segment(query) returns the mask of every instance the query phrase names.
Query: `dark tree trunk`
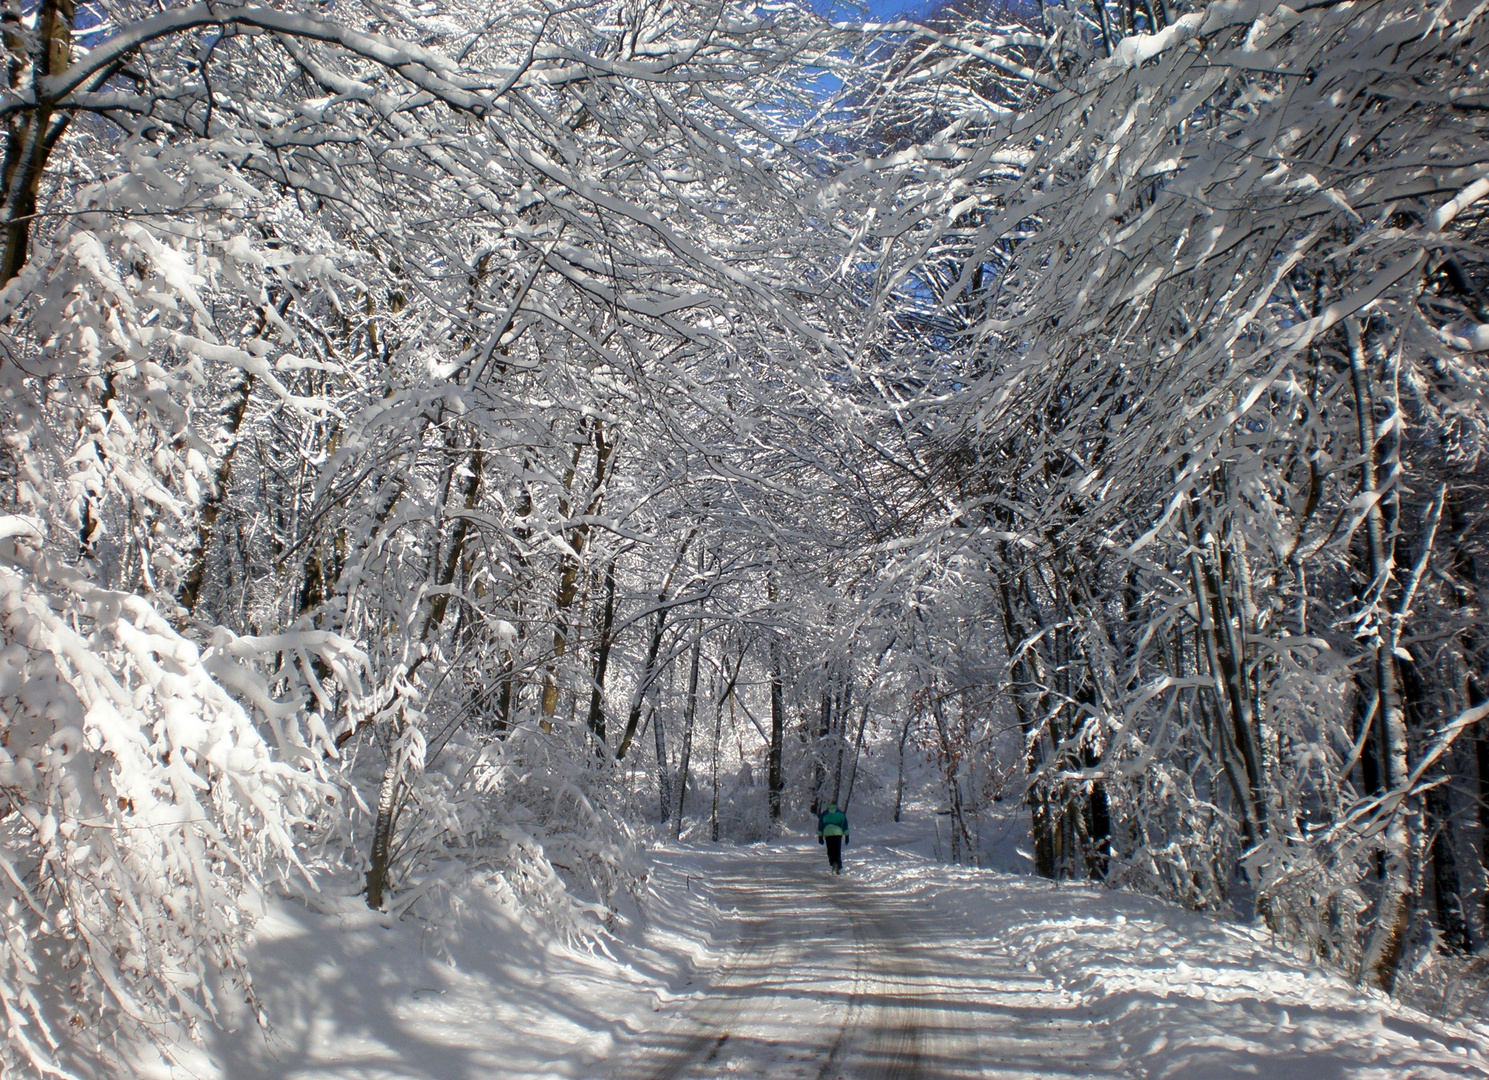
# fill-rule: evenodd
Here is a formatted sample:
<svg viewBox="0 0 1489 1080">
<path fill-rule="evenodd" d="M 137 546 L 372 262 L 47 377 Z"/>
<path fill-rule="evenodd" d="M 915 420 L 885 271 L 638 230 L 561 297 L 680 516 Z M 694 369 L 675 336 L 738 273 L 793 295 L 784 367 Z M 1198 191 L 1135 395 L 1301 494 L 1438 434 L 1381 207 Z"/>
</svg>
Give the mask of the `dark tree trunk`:
<svg viewBox="0 0 1489 1080">
<path fill-rule="evenodd" d="M 843 767 L 843 760 L 847 742 L 845 737 L 852 706 L 852 678 L 845 678 L 842 690 L 838 698 L 837 721 L 833 741 L 835 760 L 833 770 L 833 784 L 831 801 L 837 804 L 842 793 Z"/>
<path fill-rule="evenodd" d="M 827 773 L 825 755 L 828 751 L 828 744 L 832 730 L 834 698 L 831 668 L 824 671 L 824 683 L 821 691 L 819 721 L 812 747 L 813 771 L 813 782 L 810 812 L 814 815 L 820 814 L 826 807 L 825 793 Z"/>
<path fill-rule="evenodd" d="M 1480 721 L 1476 726 L 1475 748 L 1478 778 L 1478 816 L 1481 865 L 1489 871 L 1489 721 Z M 1472 708 L 1485 704 L 1486 696 L 1477 678 L 1471 674 L 1467 681 L 1468 705 Z M 1485 888 L 1483 902 L 1482 925 L 1489 934 L 1489 888 Z"/>
<path fill-rule="evenodd" d="M 0 285 L 7 283 L 19 273 L 29 257 L 30 228 L 36 214 L 38 197 L 51 151 L 70 121 L 70 114 L 54 115 L 55 101 L 38 96 L 32 106 L 15 111 L 6 122 L 4 153 L 0 166 L 4 202 L 0 210 Z M 35 11 L 35 33 L 26 33 L 13 9 L 4 15 L 3 35 L 10 58 L 7 85 L 12 92 L 39 91 L 41 78 L 60 74 L 70 66 L 72 58 L 72 36 L 76 13 L 76 0 L 41 0 Z M 21 86 L 26 74 L 23 58 L 30 58 L 30 87 Z"/>
<path fill-rule="evenodd" d="M 217 468 L 214 487 L 201 507 L 195 543 L 188 557 L 187 569 L 177 593 L 177 602 L 188 615 L 194 613 L 205 578 L 208 556 L 217 521 L 226 498 L 235 457 L 239 444 L 238 435 L 250 401 L 254 378 L 250 373 L 242 372 L 224 400 L 219 412 L 227 441 Z"/>
<path fill-rule="evenodd" d="M 863 743 L 869 712 L 869 702 L 866 701 L 860 708 L 861 713 L 849 771 L 847 789 L 844 795 L 842 806 L 845 811 L 850 803 L 854 789 L 858 764 L 861 757 Z"/>
<path fill-rule="evenodd" d="M 716 843 L 719 838 L 719 754 L 723 707 L 725 700 L 729 702 L 732 727 L 737 723 L 734 694 L 738 679 L 746 654 L 746 649 L 741 646 L 735 668 L 722 692 L 715 701 L 715 718 L 713 738 L 711 776 L 712 785 L 711 840 Z"/>
<path fill-rule="evenodd" d="M 1352 729 L 1356 742 L 1361 742 L 1360 765 L 1362 792 L 1371 795 L 1378 795 L 1384 791 L 1379 759 L 1379 728 L 1377 723 L 1378 711 L 1373 684 L 1367 684 L 1357 678 L 1356 685 L 1356 700 Z M 1367 721 L 1370 727 L 1366 731 Z"/>
<path fill-rule="evenodd" d="M 1238 659 L 1230 651 L 1232 636 L 1212 567 L 1207 565 L 1206 550 L 1200 543 L 1191 499 L 1186 501 L 1181 517 L 1190 545 L 1190 577 L 1199 619 L 1198 631 L 1207 664 L 1217 721 L 1214 728 L 1219 753 L 1232 791 L 1238 801 L 1243 836 L 1248 846 L 1259 842 L 1264 832 L 1265 815 L 1261 793 L 1260 765 L 1250 729 L 1248 698 L 1239 691 Z"/>
<path fill-rule="evenodd" d="M 625 730 L 616 752 L 617 760 L 623 760 L 629 750 L 640 722 L 646 694 L 656 676 L 657 661 L 665 626 L 667 610 L 659 607 L 656 620 L 643 667 L 641 680 L 633 696 Z M 658 600 L 659 604 L 665 601 L 665 590 Z"/>
<path fill-rule="evenodd" d="M 1364 980 L 1387 992 L 1391 991 L 1404 949 L 1412 910 L 1413 892 L 1410 880 L 1414 831 L 1407 820 L 1414 815 L 1410 806 L 1390 816 L 1382 837 L 1385 871 L 1376 908 L 1376 924 L 1366 943 L 1362 964 Z M 1358 599 L 1363 606 L 1377 590 L 1384 593 L 1394 569 L 1395 536 L 1387 527 L 1382 504 L 1395 499 L 1394 493 L 1380 489 L 1378 462 L 1378 441 L 1371 384 L 1373 377 L 1366 360 L 1362 329 L 1354 319 L 1347 319 L 1346 327 L 1361 453 L 1361 497 L 1370 501 L 1365 518 L 1369 575 Z M 1382 743 L 1382 760 L 1385 786 L 1388 791 L 1405 790 L 1408 778 L 1406 721 L 1402 709 L 1397 663 L 1387 629 L 1378 629 L 1372 649 Z"/>
<path fill-rule="evenodd" d="M 931 698 L 932 712 L 937 728 L 942 756 L 943 778 L 947 795 L 950 836 L 950 857 L 953 864 L 961 861 L 962 840 L 967 836 L 962 811 L 961 795 L 957 774 L 961 749 L 954 744 L 936 689 L 932 686 L 928 688 Z"/>
<path fill-rule="evenodd" d="M 710 819 L 710 841 L 717 843 L 720 835 L 719 824 L 719 753 L 721 737 L 723 706 L 724 697 L 729 697 L 732 711 L 733 705 L 732 699 L 733 689 L 732 684 L 724 695 L 716 701 L 714 726 L 712 743 L 711 774 L 712 801 Z"/>
<path fill-rule="evenodd" d="M 913 714 L 907 715 L 902 727 L 898 741 L 898 768 L 895 803 L 893 813 L 893 821 L 898 823 L 901 819 L 904 784 L 904 763 L 905 749 L 908 737 L 914 719 Z"/>
<path fill-rule="evenodd" d="M 594 675 L 594 683 L 589 704 L 588 727 L 596 741 L 596 753 L 602 756 L 607 752 L 606 723 L 603 705 L 603 694 L 612 644 L 616 585 L 615 562 L 613 559 L 607 568 L 605 581 L 606 593 L 602 614 Z"/>
<path fill-rule="evenodd" d="M 666 621 L 667 611 L 666 603 L 673 579 L 686 554 L 697 531 L 696 526 L 684 540 L 671 567 L 665 576 L 657 597 L 657 620 L 649 643 L 641 678 L 634 694 L 626 725 L 616 752 L 616 760 L 623 760 L 629 750 L 639 725 L 645 694 L 658 674 L 657 661 Z"/>
<path fill-rule="evenodd" d="M 1103 781 L 1098 780 L 1092 782 L 1086 802 L 1086 828 L 1088 844 L 1087 865 L 1091 877 L 1100 880 L 1105 879 L 1109 869 L 1111 854 L 1111 825 L 1109 801 Z"/>
<path fill-rule="evenodd" d="M 1478 605 L 1479 564 L 1474 543 L 1476 528 L 1474 519 L 1466 513 L 1461 497 L 1455 495 L 1447 500 L 1446 511 L 1453 538 L 1452 563 L 1455 599 L 1459 607 L 1472 610 Z M 1482 871 L 1489 874 L 1489 719 L 1476 723 L 1473 741 L 1477 771 L 1477 818 L 1479 829 L 1479 857 Z M 1485 689 L 1478 674 L 1483 668 L 1480 652 L 1480 636 L 1470 630 L 1461 636 L 1462 658 L 1466 669 L 1464 691 L 1469 709 L 1481 707 L 1486 701 Z M 1482 899 L 1481 925 L 1489 935 L 1489 888 L 1485 888 Z M 1473 292 L 1480 318 L 1485 318 L 1486 304 Z M 1459 291 L 1465 294 L 1472 292 L 1469 282 L 1464 277 Z"/>
<path fill-rule="evenodd" d="M 1104 785 L 1100 780 L 1093 784 L 1091 799 L 1091 810 L 1093 826 L 1092 834 L 1095 845 L 1096 861 L 1094 876 L 1101 878 L 1105 877 L 1109 867 L 1111 851 L 1110 845 L 1111 835 L 1109 804 Z"/>
<path fill-rule="evenodd" d="M 516 693 L 516 685 L 515 656 L 510 652 L 505 652 L 503 656 L 496 713 L 493 719 L 493 729 L 499 733 L 508 731 L 512 724 Z"/>
<path fill-rule="evenodd" d="M 565 553 L 560 562 L 559 579 L 554 605 L 554 631 L 552 657 L 545 674 L 541 705 L 542 713 L 540 725 L 544 731 L 550 731 L 559 703 L 559 667 L 568 650 L 571 608 L 578 595 L 579 571 L 588 534 L 587 513 L 585 522 L 576 527 L 567 538 L 570 551 Z M 563 491 L 558 504 L 560 518 L 567 518 L 571 508 L 570 496 L 582 457 L 588 443 L 587 418 L 581 421 L 581 431 L 587 438 L 576 441 L 572 461 L 563 479 Z M 601 437 L 598 445 L 594 486 L 591 490 L 591 505 L 597 508 L 608 453 Z"/>
<path fill-rule="evenodd" d="M 1009 688 L 1019 728 L 1024 740 L 1024 774 L 1029 780 L 1025 800 L 1030 809 L 1031 833 L 1036 875 L 1053 879 L 1056 875 L 1054 826 L 1045 785 L 1034 780 L 1042 767 L 1042 751 L 1034 709 L 1030 709 L 1029 695 L 1036 692 L 1029 663 L 1020 651 L 1009 665 Z M 1029 636 L 1015 614 L 1012 595 L 1006 578 L 1000 574 L 997 578 L 1003 619 L 1005 647 L 1012 656 Z M 1009 558 L 1008 545 L 1003 545 L 1004 557 Z"/>
<path fill-rule="evenodd" d="M 368 905 L 379 910 L 383 905 L 390 865 L 391 844 L 407 787 L 403 780 L 403 764 L 397 752 L 397 739 L 402 727 L 396 727 L 380 787 L 366 881 Z M 431 597 L 420 633 L 420 643 L 427 642 L 439 628 L 448 610 L 450 595 L 448 589 L 455 581 L 469 531 L 469 516 L 462 515 L 457 521 L 451 535 L 450 545 L 441 562 L 438 542 L 433 556 L 435 584 L 439 590 Z M 461 490 L 461 504 L 466 511 L 473 509 L 479 498 L 482 470 L 482 453 L 479 445 L 472 444 L 469 471 Z M 410 680 L 429 653 L 425 652 L 409 669 L 407 676 Z"/>
<path fill-rule="evenodd" d="M 685 706 L 684 726 L 679 759 L 673 837 L 679 840 L 683 822 L 683 815 L 690 765 L 696 710 L 702 640 L 701 625 L 700 621 L 700 632 L 694 643 L 690 667 L 689 684 Z"/>
<path fill-rule="evenodd" d="M 772 640 L 770 650 L 772 667 L 770 688 L 771 698 L 771 737 L 768 761 L 768 807 L 771 820 L 779 821 L 782 814 L 782 795 L 784 787 L 783 767 L 783 754 L 785 723 L 784 693 L 780 647 L 778 641 Z"/>
<path fill-rule="evenodd" d="M 1445 950 L 1466 955 L 1474 950 L 1463 897 L 1462 882 L 1457 852 L 1457 837 L 1447 786 L 1443 784 L 1429 789 L 1424 795 L 1425 825 L 1431 838 L 1429 857 L 1434 889 L 1436 920 Z"/>
<path fill-rule="evenodd" d="M 653 729 L 657 772 L 660 821 L 664 823 L 668 821 L 672 811 L 672 781 L 666 744 L 664 716 L 663 712 L 654 706 L 650 718 Z"/>
<path fill-rule="evenodd" d="M 1430 839 L 1427 855 L 1434 896 L 1434 914 L 1444 950 L 1465 955 L 1472 951 L 1472 940 L 1466 916 L 1458 858 L 1458 844 L 1447 783 L 1443 782 L 1430 787 L 1423 794 L 1424 828 Z M 1417 745 L 1431 737 L 1432 710 L 1429 691 L 1415 662 L 1398 658 L 1404 707 L 1408 716 Z M 1429 775 L 1433 780 L 1447 780 L 1445 767 L 1440 763 Z"/>
</svg>

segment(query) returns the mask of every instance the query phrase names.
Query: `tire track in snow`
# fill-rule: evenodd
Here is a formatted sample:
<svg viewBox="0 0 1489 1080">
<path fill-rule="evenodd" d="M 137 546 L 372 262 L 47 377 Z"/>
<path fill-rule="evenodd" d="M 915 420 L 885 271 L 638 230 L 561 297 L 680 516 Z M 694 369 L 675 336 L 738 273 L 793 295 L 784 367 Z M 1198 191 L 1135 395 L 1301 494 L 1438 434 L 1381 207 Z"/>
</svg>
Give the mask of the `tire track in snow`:
<svg viewBox="0 0 1489 1080">
<path fill-rule="evenodd" d="M 753 999 L 748 992 L 751 984 L 745 980 L 753 970 L 769 970 L 781 950 L 781 943 L 770 941 L 770 922 L 752 918 L 744 924 L 739 942 L 733 954 L 709 986 L 706 999 L 691 1010 L 685 1026 L 701 1028 L 691 1034 L 681 1034 L 677 1046 L 661 1049 L 661 1060 L 641 1061 L 639 1074 L 650 1080 L 674 1080 L 687 1074 L 694 1065 L 707 1064 L 716 1058 L 733 1031 L 738 1030 Z"/>
<path fill-rule="evenodd" d="M 856 989 L 854 1000 L 858 1013 L 868 1012 L 868 1019 L 844 1030 L 852 1044 L 837 1065 L 831 1059 L 824 1067 L 820 1080 L 910 1080 L 938 1074 L 923 1058 L 938 1056 L 921 1052 L 948 1026 L 938 1010 L 927 1006 L 923 999 L 930 973 L 909 948 L 907 921 L 887 916 L 882 909 L 884 897 L 876 892 L 855 892 L 853 884 L 834 880 L 817 885 L 817 894 L 840 910 L 851 922 L 871 964 L 863 989 Z"/>
<path fill-rule="evenodd" d="M 810 850 L 766 847 L 693 856 L 706 860 L 715 904 L 737 910 L 742 929 L 734 953 L 695 1000 L 678 1003 L 679 1012 L 668 1025 L 638 1037 L 606 1080 L 944 1080 L 1115 1080 L 1131 1076 L 1109 1044 L 1109 1031 L 1079 1001 L 1036 972 L 999 937 L 973 928 L 956 901 L 933 902 L 911 877 L 883 873 L 882 857 L 871 852 L 859 875 L 828 876 Z"/>
<path fill-rule="evenodd" d="M 813 892 L 804 859 L 766 865 L 752 860 L 726 859 L 714 887 L 720 907 L 732 907 L 742 915 L 741 933 L 731 955 L 709 982 L 704 997 L 660 1033 L 643 1037 L 624 1065 L 610 1075 L 617 1080 L 670 1080 L 740 1072 L 734 1057 L 743 1056 L 748 1067 L 740 1075 L 800 1076 L 802 1080 L 828 1077 L 862 1008 L 865 959 L 871 947 L 859 921 L 850 922 L 851 940 L 844 971 L 837 968 L 844 950 L 823 956 L 835 912 Z M 824 1030 L 814 1012 L 837 1013 Z M 799 1068 L 779 1074 L 783 1053 Z M 803 1000 L 809 1005 L 805 1024 L 795 1013 Z M 801 1065 L 812 1065 L 809 1072 L 799 1071 Z"/>
<path fill-rule="evenodd" d="M 858 1027 L 862 1013 L 865 989 L 868 985 L 864 969 L 864 961 L 870 947 L 860 920 L 851 920 L 853 966 L 852 987 L 849 994 L 843 1018 L 824 1061 L 816 1076 L 816 1080 L 835 1080 L 839 1073 L 849 1035 Z"/>
<path fill-rule="evenodd" d="M 642 1078 L 646 1080 L 676 1080 L 685 1076 L 705 1075 L 733 1037 L 766 1026 L 762 1015 L 769 1003 L 768 993 L 772 980 L 779 972 L 799 969 L 801 957 L 800 937 L 791 933 L 790 913 L 779 910 L 781 898 L 800 886 L 783 875 L 765 872 L 768 883 L 762 887 L 761 868 L 745 863 L 744 872 L 732 873 L 717 884 L 720 903 L 731 903 L 744 917 L 740 937 L 731 955 L 709 983 L 704 1000 L 693 1006 L 661 1036 L 660 1044 L 643 1047 L 630 1065 L 613 1074 L 618 1078 Z"/>
<path fill-rule="evenodd" d="M 909 1080 L 944 1074 L 927 1068 L 925 1049 L 945 1034 L 946 1020 L 923 1000 L 931 975 L 907 942 L 904 912 L 881 910 L 887 898 L 878 890 L 857 893 L 852 879 L 824 878 L 805 857 L 771 864 L 748 863 L 717 883 L 719 899 L 747 915 L 735 953 L 709 985 L 706 998 L 636 1055 L 632 1065 L 614 1075 L 659 1080 L 720 1075 L 800 1076 L 808 1080 Z M 785 1019 L 769 1015 L 785 1001 Z"/>
</svg>

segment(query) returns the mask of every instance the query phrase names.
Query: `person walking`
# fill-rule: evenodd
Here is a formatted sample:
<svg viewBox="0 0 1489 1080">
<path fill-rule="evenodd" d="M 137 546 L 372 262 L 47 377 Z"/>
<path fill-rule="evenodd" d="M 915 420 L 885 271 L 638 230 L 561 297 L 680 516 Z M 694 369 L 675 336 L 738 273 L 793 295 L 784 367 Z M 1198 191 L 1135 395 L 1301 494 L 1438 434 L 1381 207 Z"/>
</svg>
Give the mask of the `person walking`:
<svg viewBox="0 0 1489 1080">
<path fill-rule="evenodd" d="M 834 874 L 842 874 L 842 859 L 841 850 L 849 841 L 849 828 L 847 816 L 834 801 L 819 816 L 817 835 L 820 844 L 825 844 L 830 866 Z"/>
</svg>

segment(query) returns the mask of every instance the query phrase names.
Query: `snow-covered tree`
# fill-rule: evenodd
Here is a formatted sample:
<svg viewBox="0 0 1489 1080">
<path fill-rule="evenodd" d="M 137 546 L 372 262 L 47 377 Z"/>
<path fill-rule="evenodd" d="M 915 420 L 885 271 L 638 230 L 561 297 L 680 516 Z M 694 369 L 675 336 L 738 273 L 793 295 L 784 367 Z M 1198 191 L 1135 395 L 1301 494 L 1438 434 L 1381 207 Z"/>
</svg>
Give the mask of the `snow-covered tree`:
<svg viewBox="0 0 1489 1080">
<path fill-rule="evenodd" d="M 570 886 L 605 905 L 635 874 L 613 770 L 594 769 L 593 736 L 560 720 L 590 689 L 589 591 L 608 567 L 624 570 L 620 606 L 640 628 L 660 612 L 630 611 L 692 528 L 668 447 L 694 459 L 697 432 L 748 415 L 762 356 L 809 358 L 836 349 L 831 283 L 801 195 L 821 161 L 814 78 L 844 63 L 841 34 L 800 8 L 739 5 L 445 8 L 73 5 L 57 1 L 9 14 L 3 269 L 6 584 L 5 849 L 7 1064 L 58 1072 L 59 1026 L 90 1028 L 68 1042 L 97 1049 L 108 1031 L 158 1031 L 167 1018 L 220 1019 L 248 987 L 241 946 L 259 888 L 303 871 L 364 866 L 370 902 L 437 880 L 442 859 L 506 870 L 535 903 L 557 903 Z"/>
<path fill-rule="evenodd" d="M 940 465 L 928 478 L 966 544 L 988 557 L 1008 648 L 1006 684 L 1026 731 L 1037 850 L 1052 871 L 1064 819 L 1093 870 L 1144 884 L 1196 904 L 1218 904 L 1243 886 L 1273 925 L 1302 933 L 1388 988 L 1407 942 L 1419 868 L 1431 861 L 1435 912 L 1448 942 L 1466 941 L 1446 790 L 1432 782 L 1453 739 L 1481 718 L 1478 588 L 1463 528 L 1480 513 L 1485 270 L 1477 254 L 1489 150 L 1477 101 L 1486 28 L 1475 8 L 1413 3 L 1238 9 L 1220 4 L 1158 15 L 1134 8 L 1124 37 L 1105 11 L 1046 8 L 1040 63 L 1026 63 L 1018 95 L 988 95 L 842 182 L 836 206 L 859 217 L 863 264 L 901 307 L 890 403 L 921 425 L 907 440 Z M 1009 69 L 1029 55 L 1025 37 L 971 23 L 959 44 L 912 34 L 896 70 L 909 107 L 939 84 L 1006 86 Z"/>
</svg>

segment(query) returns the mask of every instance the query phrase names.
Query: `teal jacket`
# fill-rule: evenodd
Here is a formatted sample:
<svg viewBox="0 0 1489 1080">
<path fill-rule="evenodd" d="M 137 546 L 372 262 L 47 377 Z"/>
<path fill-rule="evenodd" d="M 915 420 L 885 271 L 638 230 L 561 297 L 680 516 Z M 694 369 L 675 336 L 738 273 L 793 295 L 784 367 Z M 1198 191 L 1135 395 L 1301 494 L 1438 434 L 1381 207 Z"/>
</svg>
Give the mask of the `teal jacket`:
<svg viewBox="0 0 1489 1080">
<path fill-rule="evenodd" d="M 818 836 L 841 836 L 847 839 L 849 835 L 848 820 L 845 813 L 833 806 L 819 815 Z"/>
</svg>

